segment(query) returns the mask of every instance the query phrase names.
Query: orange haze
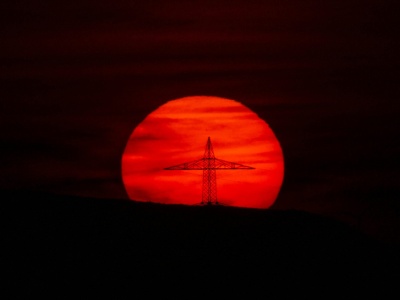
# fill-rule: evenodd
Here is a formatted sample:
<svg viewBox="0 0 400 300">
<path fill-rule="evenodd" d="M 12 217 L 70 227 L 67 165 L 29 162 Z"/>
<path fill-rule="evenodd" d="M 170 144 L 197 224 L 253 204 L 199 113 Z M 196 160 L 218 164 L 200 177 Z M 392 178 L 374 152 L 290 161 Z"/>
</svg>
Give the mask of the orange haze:
<svg viewBox="0 0 400 300">
<path fill-rule="evenodd" d="M 284 167 L 282 150 L 279 143 L 270 127 L 252 111 L 237 101 L 217 97 L 201 96 L 193 96 L 170 101 L 160 107 L 150 114 L 135 128 L 128 141 L 122 159 L 122 176 L 127 193 L 131 200 L 156 202 L 167 204 L 185 204 L 189 205 L 200 204 L 202 197 L 202 170 L 164 170 L 164 168 L 202 158 L 207 140 L 210 135 L 216 158 L 254 167 L 254 170 L 217 170 L 217 191 L 218 201 L 223 204 L 242 207 L 269 208 L 276 199 L 283 181 Z"/>
</svg>

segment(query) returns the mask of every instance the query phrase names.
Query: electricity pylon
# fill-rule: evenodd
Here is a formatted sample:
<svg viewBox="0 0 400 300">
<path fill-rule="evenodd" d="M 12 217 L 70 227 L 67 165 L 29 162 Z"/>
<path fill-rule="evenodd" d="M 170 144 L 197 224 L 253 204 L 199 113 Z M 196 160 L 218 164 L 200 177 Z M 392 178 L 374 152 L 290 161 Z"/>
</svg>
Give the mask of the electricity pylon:
<svg viewBox="0 0 400 300">
<path fill-rule="evenodd" d="M 184 163 L 170 167 L 164 169 L 167 170 L 203 170 L 202 202 L 201 203 L 202 205 L 207 204 L 207 205 L 218 204 L 217 195 L 216 170 L 226 170 L 249 169 L 253 169 L 255 168 L 232 162 L 226 161 L 216 158 L 215 157 L 211 141 L 209 136 L 208 138 L 203 158 L 193 161 Z"/>
</svg>

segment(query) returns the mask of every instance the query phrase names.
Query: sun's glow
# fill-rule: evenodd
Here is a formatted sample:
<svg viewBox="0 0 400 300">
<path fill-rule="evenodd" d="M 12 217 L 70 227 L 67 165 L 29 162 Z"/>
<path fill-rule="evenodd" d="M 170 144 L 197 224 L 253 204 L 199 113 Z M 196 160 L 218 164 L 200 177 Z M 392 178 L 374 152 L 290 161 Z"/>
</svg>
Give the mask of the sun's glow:
<svg viewBox="0 0 400 300">
<path fill-rule="evenodd" d="M 217 170 L 217 189 L 218 201 L 223 204 L 241 207 L 266 208 L 270 207 L 276 199 L 282 184 L 284 172 L 284 164 L 282 150 L 276 137 L 268 124 L 255 113 L 239 102 L 224 98 L 205 96 L 192 96 L 169 101 L 151 113 L 135 128 L 128 141 L 122 159 L 122 177 L 129 199 L 140 201 L 148 201 L 167 204 L 183 204 L 192 205 L 200 203 L 202 196 L 202 171 L 190 170 L 169 171 L 164 168 L 202 158 L 208 137 L 211 137 L 215 155 L 217 158 L 254 167 L 254 170 Z"/>
</svg>

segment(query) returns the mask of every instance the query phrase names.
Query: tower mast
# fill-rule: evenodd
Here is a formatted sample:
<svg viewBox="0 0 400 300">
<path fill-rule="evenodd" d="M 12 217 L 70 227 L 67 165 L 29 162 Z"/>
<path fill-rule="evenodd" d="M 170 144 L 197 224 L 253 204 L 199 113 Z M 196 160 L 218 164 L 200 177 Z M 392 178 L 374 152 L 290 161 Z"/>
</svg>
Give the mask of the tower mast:
<svg viewBox="0 0 400 300">
<path fill-rule="evenodd" d="M 211 204 L 213 203 L 218 204 L 217 195 L 216 174 L 215 161 L 215 157 L 213 149 L 211 142 L 210 137 L 208 137 L 204 155 L 203 159 L 204 159 L 203 177 L 202 200 L 201 204 Z"/>
</svg>

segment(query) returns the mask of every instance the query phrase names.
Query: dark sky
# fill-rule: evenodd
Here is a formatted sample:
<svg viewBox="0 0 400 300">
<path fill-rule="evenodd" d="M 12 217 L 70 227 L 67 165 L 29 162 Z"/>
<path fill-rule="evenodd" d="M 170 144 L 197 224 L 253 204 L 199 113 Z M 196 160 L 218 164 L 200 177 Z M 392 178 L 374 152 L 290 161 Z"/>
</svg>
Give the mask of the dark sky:
<svg viewBox="0 0 400 300">
<path fill-rule="evenodd" d="M 398 160 L 400 150 L 399 133 L 399 31 L 396 1 L 361 0 L 247 1 L 121 1 L 6 1 L 0 3 L 0 95 L 1 189 L 29 189 L 74 195 L 107 198 L 126 198 L 121 178 L 120 162 L 125 145 L 132 131 L 149 113 L 168 100 L 191 95 L 213 95 L 237 100 L 253 110 L 271 126 L 283 148 L 286 169 L 284 183 L 274 208 L 303 210 L 332 216 L 350 223 L 385 240 L 400 243 L 399 165 Z"/>
</svg>

